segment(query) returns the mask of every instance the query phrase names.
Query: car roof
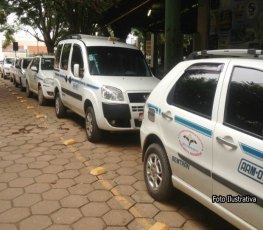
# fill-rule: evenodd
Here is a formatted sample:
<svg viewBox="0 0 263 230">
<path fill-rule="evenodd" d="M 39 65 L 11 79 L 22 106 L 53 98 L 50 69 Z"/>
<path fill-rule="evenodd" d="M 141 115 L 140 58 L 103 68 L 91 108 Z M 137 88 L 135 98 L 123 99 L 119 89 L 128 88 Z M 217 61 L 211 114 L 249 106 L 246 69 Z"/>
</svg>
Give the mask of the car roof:
<svg viewBox="0 0 263 230">
<path fill-rule="evenodd" d="M 34 56 L 33 58 L 37 58 L 35 57 L 40 58 L 54 58 L 54 56 L 50 55 L 36 55 L 38 56 Z"/>
<path fill-rule="evenodd" d="M 249 49 L 219 49 L 217 50 L 208 50 L 196 51 L 190 54 L 186 59 L 186 60 L 199 59 L 220 58 L 238 58 L 253 59 L 257 59 L 262 60 L 263 58 L 263 50 Z"/>
<path fill-rule="evenodd" d="M 74 35 L 70 35 L 66 36 L 64 40 L 61 41 L 63 41 L 67 40 L 71 41 L 76 40 L 74 39 L 81 40 L 87 46 L 95 46 L 120 47 L 134 49 L 138 50 L 139 49 L 135 46 L 128 44 L 121 40 L 117 38 L 113 37 L 107 37 L 97 36 L 82 34 L 72 34 Z"/>
</svg>

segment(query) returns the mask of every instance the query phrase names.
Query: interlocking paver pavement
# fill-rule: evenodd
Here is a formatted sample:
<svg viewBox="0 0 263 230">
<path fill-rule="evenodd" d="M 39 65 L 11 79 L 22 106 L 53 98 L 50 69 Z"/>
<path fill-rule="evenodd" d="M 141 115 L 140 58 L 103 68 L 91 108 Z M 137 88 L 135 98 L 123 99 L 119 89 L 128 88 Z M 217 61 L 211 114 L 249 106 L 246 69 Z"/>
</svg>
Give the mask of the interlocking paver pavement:
<svg viewBox="0 0 263 230">
<path fill-rule="evenodd" d="M 43 229 L 48 230 L 68 230 L 105 229 L 109 230 L 138 229 L 147 229 L 158 221 L 165 223 L 169 229 L 234 229 L 232 226 L 187 196 L 179 192 L 175 192 L 175 198 L 167 202 L 157 202 L 148 195 L 143 179 L 143 174 L 141 158 L 141 152 L 138 134 L 106 134 L 104 140 L 96 144 L 88 142 L 84 131 L 84 120 L 70 111 L 66 119 L 57 119 L 54 112 L 53 103 L 43 107 L 39 107 L 35 98 L 26 98 L 25 93 L 16 88 L 7 80 L 0 79 L 0 230 L 6 230 L 10 229 L 23 230 Z M 107 173 L 97 176 L 90 175 L 90 171 L 99 166 L 103 166 Z M 69 139 L 74 139 L 76 144 L 66 146 L 62 143 Z M 12 92 L 18 93 L 13 96 Z M 26 108 L 32 106 L 30 110 Z"/>
</svg>

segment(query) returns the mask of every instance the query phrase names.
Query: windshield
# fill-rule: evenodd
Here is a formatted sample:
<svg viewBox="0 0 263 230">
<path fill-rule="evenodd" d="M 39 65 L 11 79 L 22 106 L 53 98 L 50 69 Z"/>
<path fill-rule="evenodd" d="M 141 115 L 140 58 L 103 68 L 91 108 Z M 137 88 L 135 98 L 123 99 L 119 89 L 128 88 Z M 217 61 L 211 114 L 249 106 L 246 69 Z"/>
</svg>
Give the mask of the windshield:
<svg viewBox="0 0 263 230">
<path fill-rule="evenodd" d="M 88 58 L 90 74 L 92 75 L 115 76 L 133 76 L 137 77 L 144 76 L 150 77 L 151 75 L 149 68 L 146 62 L 142 53 L 138 50 L 125 48 L 115 47 L 103 47 L 87 47 Z"/>
<path fill-rule="evenodd" d="M 12 63 L 14 59 L 12 58 L 6 58 L 5 61 L 6 63 L 11 64 L 12 64 Z"/>
<path fill-rule="evenodd" d="M 54 58 L 42 58 L 41 61 L 41 69 L 44 70 L 53 70 L 54 68 Z"/>
</svg>

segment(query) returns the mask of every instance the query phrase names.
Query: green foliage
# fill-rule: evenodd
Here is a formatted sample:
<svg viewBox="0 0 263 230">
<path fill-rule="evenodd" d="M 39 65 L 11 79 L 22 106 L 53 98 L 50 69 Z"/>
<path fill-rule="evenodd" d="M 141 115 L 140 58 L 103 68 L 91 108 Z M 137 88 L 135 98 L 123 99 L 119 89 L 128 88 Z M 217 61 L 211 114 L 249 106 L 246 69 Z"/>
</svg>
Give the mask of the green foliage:
<svg viewBox="0 0 263 230">
<path fill-rule="evenodd" d="M 3 6 L 4 11 L 0 10 L 0 23 L 5 21 L 6 16 L 11 12 L 16 13 L 20 26 L 20 30 L 25 30 L 37 39 L 39 41 L 44 41 L 48 49 L 48 53 L 52 53 L 59 40 L 64 36 L 68 34 L 76 33 L 95 34 L 98 29 L 96 22 L 102 17 L 102 13 L 121 0 L 43 0 L 0 0 L 0 6 Z M 29 26 L 33 28 L 33 32 L 25 29 L 25 26 Z"/>
<path fill-rule="evenodd" d="M 0 0 L 0 30 L 1 28 L 6 22 L 6 17 L 8 13 L 8 6 L 5 0 Z"/>
<path fill-rule="evenodd" d="M 15 30 L 11 28 L 7 28 L 4 33 L 5 40 L 4 40 L 2 45 L 3 47 L 4 48 L 5 48 L 13 42 L 15 41 L 14 37 L 13 36 L 15 31 L 13 31 Z"/>
</svg>

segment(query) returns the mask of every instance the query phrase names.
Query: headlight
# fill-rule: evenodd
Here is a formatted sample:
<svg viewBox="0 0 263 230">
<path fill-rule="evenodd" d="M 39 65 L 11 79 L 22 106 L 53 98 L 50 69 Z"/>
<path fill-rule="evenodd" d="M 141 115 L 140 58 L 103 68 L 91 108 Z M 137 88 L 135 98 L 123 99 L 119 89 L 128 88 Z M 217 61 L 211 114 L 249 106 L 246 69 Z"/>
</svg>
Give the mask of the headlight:
<svg viewBox="0 0 263 230">
<path fill-rule="evenodd" d="M 47 78 L 43 80 L 43 83 L 51 85 L 54 85 L 54 80 L 50 78 Z"/>
<path fill-rule="evenodd" d="M 101 89 L 101 93 L 103 98 L 108 100 L 115 101 L 124 101 L 124 99 L 123 94 L 121 90 L 117 88 L 109 86 L 103 86 Z"/>
</svg>

